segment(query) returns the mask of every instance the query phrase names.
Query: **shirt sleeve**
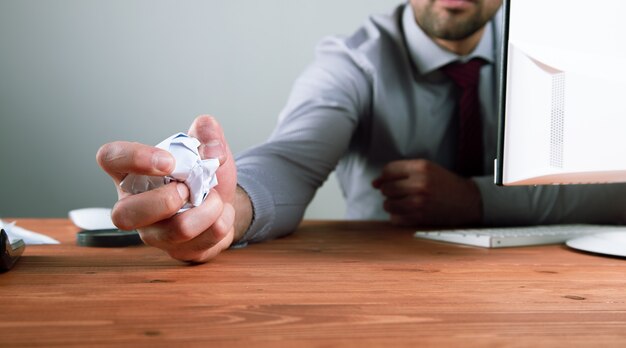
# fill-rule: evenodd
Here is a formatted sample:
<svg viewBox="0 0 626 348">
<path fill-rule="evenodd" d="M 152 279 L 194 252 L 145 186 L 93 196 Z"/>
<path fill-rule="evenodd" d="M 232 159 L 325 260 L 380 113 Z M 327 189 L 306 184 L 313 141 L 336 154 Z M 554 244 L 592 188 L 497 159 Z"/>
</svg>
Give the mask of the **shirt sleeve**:
<svg viewBox="0 0 626 348">
<path fill-rule="evenodd" d="M 249 195 L 253 208 L 253 222 L 239 243 L 256 242 L 271 239 L 290 233 L 298 226 L 306 208 L 317 190 L 336 166 L 340 158 L 347 150 L 359 116 L 369 104 L 370 83 L 364 71 L 355 62 L 354 52 L 346 47 L 342 40 L 330 38 L 324 41 L 317 48 L 316 60 L 296 81 L 286 106 L 281 113 L 275 130 L 266 142 L 237 156 L 238 183 Z"/>
<path fill-rule="evenodd" d="M 623 224 L 626 220 L 626 184 L 570 185 L 514 186 L 501 187 L 493 184 L 493 176 L 473 178 L 482 195 L 483 209 L 483 221 L 484 225 L 503 226 L 539 224 L 570 223 Z"/>
</svg>

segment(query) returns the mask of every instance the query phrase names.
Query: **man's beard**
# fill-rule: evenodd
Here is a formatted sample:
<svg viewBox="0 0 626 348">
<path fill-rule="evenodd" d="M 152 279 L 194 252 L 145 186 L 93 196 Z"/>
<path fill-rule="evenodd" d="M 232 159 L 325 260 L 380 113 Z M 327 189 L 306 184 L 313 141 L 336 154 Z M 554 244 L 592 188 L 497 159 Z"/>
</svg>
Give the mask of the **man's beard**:
<svg viewBox="0 0 626 348">
<path fill-rule="evenodd" d="M 456 18 L 453 12 L 449 14 L 452 18 L 443 18 L 435 14 L 432 10 L 432 4 L 416 15 L 417 22 L 424 32 L 428 35 L 435 38 L 454 41 L 462 40 L 474 34 L 484 26 L 489 19 L 481 18 L 481 8 L 477 9 L 476 13 L 470 17 L 464 18 Z"/>
</svg>

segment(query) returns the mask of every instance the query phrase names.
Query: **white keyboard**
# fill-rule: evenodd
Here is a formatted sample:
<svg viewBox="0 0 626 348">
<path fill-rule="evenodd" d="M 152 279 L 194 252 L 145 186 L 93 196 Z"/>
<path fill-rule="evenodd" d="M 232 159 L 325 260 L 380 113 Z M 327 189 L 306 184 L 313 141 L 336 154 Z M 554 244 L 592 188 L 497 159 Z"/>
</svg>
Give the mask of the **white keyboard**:
<svg viewBox="0 0 626 348">
<path fill-rule="evenodd" d="M 441 230 L 421 231 L 415 232 L 415 237 L 426 239 L 484 247 L 491 248 L 523 246 L 564 243 L 568 240 L 581 236 L 604 232 L 624 230 L 624 226 L 573 224 L 569 225 L 547 225 L 523 227 L 476 228 L 468 229 L 453 229 Z"/>
</svg>

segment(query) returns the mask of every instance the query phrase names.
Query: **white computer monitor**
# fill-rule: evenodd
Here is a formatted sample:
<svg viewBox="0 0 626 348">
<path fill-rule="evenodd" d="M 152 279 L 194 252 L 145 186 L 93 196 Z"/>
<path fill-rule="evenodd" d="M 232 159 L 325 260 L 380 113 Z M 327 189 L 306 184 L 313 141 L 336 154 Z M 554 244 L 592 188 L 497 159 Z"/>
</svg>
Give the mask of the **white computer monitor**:
<svg viewBox="0 0 626 348">
<path fill-rule="evenodd" d="M 500 125 L 496 171 L 496 183 L 502 185 L 528 185 L 626 182 L 626 44 L 626 0 L 596 0 L 591 2 L 575 0 L 507 0 L 504 4 L 504 46 L 502 59 Z"/>
</svg>

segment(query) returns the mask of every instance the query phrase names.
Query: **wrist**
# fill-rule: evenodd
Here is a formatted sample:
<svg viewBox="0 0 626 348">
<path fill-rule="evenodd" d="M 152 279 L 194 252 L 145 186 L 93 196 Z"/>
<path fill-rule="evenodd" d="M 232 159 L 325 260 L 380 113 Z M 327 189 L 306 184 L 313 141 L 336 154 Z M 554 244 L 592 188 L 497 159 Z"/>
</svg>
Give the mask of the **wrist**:
<svg viewBox="0 0 626 348">
<path fill-rule="evenodd" d="M 235 213 L 234 230 L 234 235 L 233 244 L 238 242 L 244 235 L 249 228 L 252 222 L 254 213 L 251 201 L 246 191 L 241 187 L 237 184 L 236 188 L 234 206 L 236 214 Z"/>
</svg>

